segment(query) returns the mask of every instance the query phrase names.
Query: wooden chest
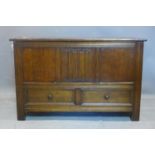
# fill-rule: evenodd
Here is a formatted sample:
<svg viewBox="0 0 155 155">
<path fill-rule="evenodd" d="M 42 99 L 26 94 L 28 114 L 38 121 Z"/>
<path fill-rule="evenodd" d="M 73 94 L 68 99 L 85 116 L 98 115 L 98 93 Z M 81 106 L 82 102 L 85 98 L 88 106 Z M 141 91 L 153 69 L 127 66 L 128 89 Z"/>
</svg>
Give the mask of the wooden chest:
<svg viewBox="0 0 155 155">
<path fill-rule="evenodd" d="M 132 120 L 139 120 L 140 107 L 141 89 L 142 70 L 143 50 L 143 44 L 145 40 L 139 39 L 11 39 L 14 44 L 15 72 L 16 78 L 16 88 L 17 104 L 18 120 L 24 120 L 26 115 L 30 113 L 43 112 L 127 112 L 130 116 Z"/>
</svg>

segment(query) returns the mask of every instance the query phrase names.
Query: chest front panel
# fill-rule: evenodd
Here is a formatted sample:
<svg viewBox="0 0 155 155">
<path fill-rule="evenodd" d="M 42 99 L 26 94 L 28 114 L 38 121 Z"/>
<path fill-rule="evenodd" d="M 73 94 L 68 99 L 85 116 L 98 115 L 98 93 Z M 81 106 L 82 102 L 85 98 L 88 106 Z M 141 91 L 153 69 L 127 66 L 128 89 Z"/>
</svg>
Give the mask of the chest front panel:
<svg viewBox="0 0 155 155">
<path fill-rule="evenodd" d="M 24 81 L 31 82 L 35 81 L 36 82 L 52 82 L 56 81 L 57 82 L 63 81 L 69 82 L 67 81 L 74 82 L 96 82 L 100 81 L 103 82 L 110 81 L 108 82 L 117 81 L 134 81 L 135 56 L 134 46 L 133 48 L 24 48 L 23 53 L 23 67 Z"/>
</svg>

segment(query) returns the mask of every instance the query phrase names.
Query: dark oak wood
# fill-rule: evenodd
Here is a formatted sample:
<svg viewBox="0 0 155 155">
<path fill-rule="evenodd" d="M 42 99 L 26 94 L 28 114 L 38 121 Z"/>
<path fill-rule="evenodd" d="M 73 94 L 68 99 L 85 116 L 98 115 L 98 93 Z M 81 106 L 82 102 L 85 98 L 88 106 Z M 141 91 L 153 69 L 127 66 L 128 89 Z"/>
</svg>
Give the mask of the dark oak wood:
<svg viewBox="0 0 155 155">
<path fill-rule="evenodd" d="M 23 48 L 23 61 L 24 81 L 31 82 L 33 81 L 38 82 L 47 82 L 62 81 L 60 82 L 67 81 L 90 81 L 94 82 L 99 81 L 117 81 L 119 82 L 134 81 L 135 56 L 134 48 L 112 48 L 108 49 L 100 48 L 30 48 Z"/>
<path fill-rule="evenodd" d="M 84 111 L 115 112 L 131 112 L 131 120 L 139 120 L 141 89 L 142 68 L 143 52 L 143 45 L 144 39 L 100 39 L 43 39 L 11 39 L 14 44 L 14 48 L 16 80 L 17 108 L 18 118 L 20 120 L 24 120 L 26 115 L 30 112 L 43 112 L 64 111 L 68 112 L 77 111 L 79 112 Z"/>
<path fill-rule="evenodd" d="M 16 85 L 16 92 L 17 108 L 17 116 L 18 120 L 25 120 L 25 109 L 24 107 L 25 103 L 24 92 L 23 81 L 24 83 L 23 78 L 23 69 L 22 64 L 23 66 L 22 59 L 22 50 L 21 48 L 16 46 L 15 44 L 14 47 L 14 53 L 15 65 L 15 69 Z"/>
<path fill-rule="evenodd" d="M 97 89 L 93 90 L 88 90 L 83 92 L 83 102 L 87 102 L 92 103 L 92 102 L 99 103 L 97 102 L 106 103 L 131 103 L 131 93 L 132 93 L 131 91 L 127 91 L 123 89 L 119 90 L 117 89 L 113 90 L 115 89 Z"/>
<path fill-rule="evenodd" d="M 33 104 L 25 107 L 27 113 L 34 112 L 38 112 L 36 113 L 41 112 L 132 112 L 132 107 L 131 105 L 119 106 L 113 106 L 115 105 L 111 106 L 112 105 L 108 106 L 78 106 L 80 105 L 73 106 L 69 106 L 67 105 L 63 106 L 53 105 L 55 106 L 51 105 L 47 105 L 41 104 L 35 105 Z"/>
<path fill-rule="evenodd" d="M 26 84 L 25 87 L 25 97 L 27 100 L 27 105 L 34 104 L 40 104 L 38 103 L 49 105 L 72 105 L 70 106 L 77 105 L 91 105 L 89 106 L 96 105 L 107 105 L 105 104 L 98 104 L 101 103 L 108 103 L 107 106 L 112 105 L 109 103 L 114 103 L 115 106 L 120 106 L 120 104 L 115 104 L 118 103 L 123 103 L 123 107 L 125 105 L 132 104 L 132 101 L 133 85 L 132 83 L 128 84 L 121 84 L 123 83 L 117 84 L 112 82 L 108 84 L 106 83 L 97 83 L 95 84 L 91 83 L 83 82 L 81 83 L 72 83 L 68 84 L 64 83 L 60 84 L 61 83 L 49 84 Z M 108 94 L 110 98 L 105 98 Z"/>
<path fill-rule="evenodd" d="M 131 119 L 134 121 L 138 121 L 139 119 L 140 113 L 140 109 L 141 93 L 141 88 L 142 76 L 142 72 L 143 56 L 143 42 L 138 42 L 136 45 L 136 59 L 135 74 L 135 85 L 134 96 L 133 103 L 134 101 L 133 107 L 133 111 L 131 117 Z"/>
<path fill-rule="evenodd" d="M 74 99 L 75 105 L 81 105 L 82 103 L 82 90 L 80 88 L 76 88 L 74 91 L 74 96 L 75 94 Z"/>
</svg>

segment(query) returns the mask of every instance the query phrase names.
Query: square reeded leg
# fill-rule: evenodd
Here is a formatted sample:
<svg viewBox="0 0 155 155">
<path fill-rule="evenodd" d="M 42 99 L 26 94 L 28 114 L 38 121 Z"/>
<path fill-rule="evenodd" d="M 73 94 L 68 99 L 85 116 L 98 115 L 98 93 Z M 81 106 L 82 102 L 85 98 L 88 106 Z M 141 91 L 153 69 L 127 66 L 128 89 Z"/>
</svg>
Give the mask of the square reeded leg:
<svg viewBox="0 0 155 155">
<path fill-rule="evenodd" d="M 20 121 L 24 121 L 25 120 L 25 116 L 23 117 L 19 117 L 17 118 L 19 122 Z"/>
<path fill-rule="evenodd" d="M 18 113 L 17 115 L 17 119 L 20 121 L 24 121 L 26 119 L 26 115 L 23 113 Z"/>
<path fill-rule="evenodd" d="M 130 118 L 132 121 L 139 121 L 139 113 L 131 113 Z"/>
</svg>

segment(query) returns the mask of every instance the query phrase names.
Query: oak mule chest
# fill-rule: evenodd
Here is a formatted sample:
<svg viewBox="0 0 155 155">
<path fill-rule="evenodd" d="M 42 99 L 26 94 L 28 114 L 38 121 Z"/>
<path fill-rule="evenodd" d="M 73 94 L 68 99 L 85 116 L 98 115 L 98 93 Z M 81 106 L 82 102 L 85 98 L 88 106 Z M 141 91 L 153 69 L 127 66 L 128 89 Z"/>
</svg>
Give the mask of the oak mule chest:
<svg viewBox="0 0 155 155">
<path fill-rule="evenodd" d="M 139 39 L 10 39 L 14 45 L 15 74 L 16 80 L 17 112 L 18 120 L 24 120 L 27 114 L 31 113 L 54 112 L 125 112 L 129 114 L 132 120 L 139 121 L 141 90 L 142 69 L 143 51 L 143 45 L 145 40 Z"/>
</svg>

